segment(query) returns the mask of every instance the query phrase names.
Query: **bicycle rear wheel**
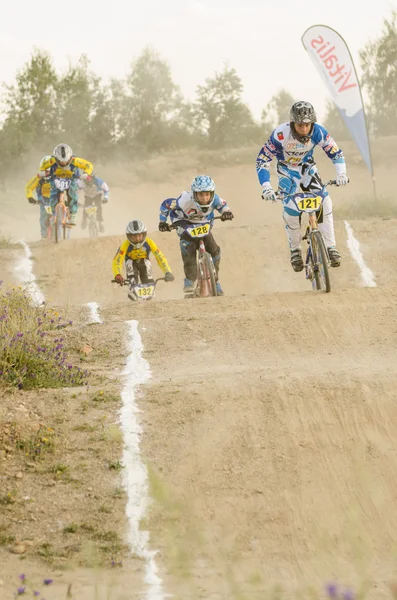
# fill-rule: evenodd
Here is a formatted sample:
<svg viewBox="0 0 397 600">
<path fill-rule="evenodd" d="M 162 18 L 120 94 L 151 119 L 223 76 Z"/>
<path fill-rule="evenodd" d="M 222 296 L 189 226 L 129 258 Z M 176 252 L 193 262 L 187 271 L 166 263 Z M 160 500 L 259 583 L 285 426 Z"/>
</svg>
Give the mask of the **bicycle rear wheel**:
<svg viewBox="0 0 397 600">
<path fill-rule="evenodd" d="M 328 294 L 331 290 L 331 286 L 328 262 L 328 254 L 320 231 L 314 231 L 311 235 L 311 245 L 312 251 L 313 269 L 317 290 L 322 290 Z"/>
<path fill-rule="evenodd" d="M 211 255 L 207 251 L 204 254 L 200 256 L 199 260 L 201 264 L 199 264 L 200 290 L 200 296 L 202 297 L 217 296 L 215 273 L 215 271 Z"/>
</svg>

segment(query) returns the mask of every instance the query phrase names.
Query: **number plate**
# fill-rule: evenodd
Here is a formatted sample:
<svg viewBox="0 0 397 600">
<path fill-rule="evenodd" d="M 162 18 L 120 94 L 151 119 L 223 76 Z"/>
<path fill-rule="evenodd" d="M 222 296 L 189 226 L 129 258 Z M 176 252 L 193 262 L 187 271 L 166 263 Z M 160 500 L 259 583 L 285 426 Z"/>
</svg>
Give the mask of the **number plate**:
<svg viewBox="0 0 397 600">
<path fill-rule="evenodd" d="M 191 237 L 202 237 L 208 234 L 210 230 L 210 224 L 205 224 L 203 225 L 197 226 L 193 228 L 188 228 L 187 231 Z"/>
<path fill-rule="evenodd" d="M 97 211 L 97 207 L 95 206 L 87 206 L 89 207 L 85 207 L 85 211 L 87 215 L 92 215 L 96 213 Z"/>
<path fill-rule="evenodd" d="M 155 288 L 154 285 L 147 284 L 149 285 L 145 285 L 137 286 L 135 288 L 135 294 L 140 298 L 147 299 L 153 297 Z"/>
<path fill-rule="evenodd" d="M 319 209 L 321 205 L 323 199 L 319 196 L 313 197 L 315 196 L 312 197 L 306 197 L 299 200 L 296 203 L 299 210 L 303 212 L 308 211 L 315 211 Z"/>
<path fill-rule="evenodd" d="M 47 214 L 51 215 L 53 214 L 51 206 L 47 205 L 44 206 L 44 207 Z"/>
<path fill-rule="evenodd" d="M 71 182 L 69 179 L 58 179 L 58 178 L 54 180 L 55 185 L 60 191 L 64 191 L 69 189 Z"/>
</svg>

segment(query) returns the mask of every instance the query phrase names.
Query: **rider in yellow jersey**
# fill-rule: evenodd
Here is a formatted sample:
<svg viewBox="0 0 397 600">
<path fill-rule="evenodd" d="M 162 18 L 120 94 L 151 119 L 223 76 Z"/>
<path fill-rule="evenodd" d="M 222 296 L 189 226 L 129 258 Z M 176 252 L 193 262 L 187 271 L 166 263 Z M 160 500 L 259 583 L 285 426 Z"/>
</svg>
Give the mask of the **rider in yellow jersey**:
<svg viewBox="0 0 397 600">
<path fill-rule="evenodd" d="M 68 191 L 70 212 L 70 222 L 75 224 L 78 205 L 78 193 L 77 180 L 80 176 L 82 171 L 90 175 L 94 172 L 92 163 L 84 159 L 73 156 L 72 149 L 66 144 L 60 143 L 54 149 L 53 155 L 45 157 L 40 164 L 40 176 L 48 171 L 51 182 L 51 194 L 50 199 L 52 208 L 57 203 L 59 191 L 55 184 L 55 179 L 66 179 L 71 181 Z"/>
<path fill-rule="evenodd" d="M 139 220 L 134 220 L 128 223 L 126 230 L 127 239 L 120 246 L 113 260 L 112 267 L 113 275 L 116 282 L 122 286 L 124 283 L 124 278 L 121 272 L 123 263 L 125 262 L 126 276 L 130 283 L 130 290 L 135 285 L 140 283 L 151 283 L 154 281 L 152 271 L 152 266 L 150 258 L 152 252 L 165 276 L 165 281 L 169 282 L 174 280 L 174 276 L 166 258 L 153 240 L 147 237 L 147 229 L 145 224 Z"/>
<path fill-rule="evenodd" d="M 40 203 L 40 223 L 41 239 L 47 239 L 47 223 L 48 215 L 45 209 L 45 205 L 50 205 L 51 184 L 48 171 L 46 171 L 42 177 L 40 174 L 35 175 L 26 185 L 25 189 L 26 197 L 29 203 L 34 204 Z M 46 159 L 51 157 L 43 157 L 42 162 Z M 37 200 L 33 197 L 36 192 Z"/>
</svg>

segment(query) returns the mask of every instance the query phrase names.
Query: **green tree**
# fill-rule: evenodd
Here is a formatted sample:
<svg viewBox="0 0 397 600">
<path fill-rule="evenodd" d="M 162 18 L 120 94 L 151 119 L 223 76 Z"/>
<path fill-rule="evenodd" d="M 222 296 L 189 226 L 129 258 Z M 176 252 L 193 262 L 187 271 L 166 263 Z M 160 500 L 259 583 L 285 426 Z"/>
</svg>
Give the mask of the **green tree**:
<svg viewBox="0 0 397 600">
<path fill-rule="evenodd" d="M 59 114 L 57 105 L 58 77 L 48 53 L 40 50 L 35 50 L 30 60 L 17 74 L 15 85 L 5 86 L 5 93 L 3 99 L 3 110 L 5 117 L 0 137 L 0 146 L 3 162 L 6 163 L 16 157 L 24 157 L 34 148 L 43 153 L 48 153 L 48 149 L 55 140 L 58 127 Z"/>
<path fill-rule="evenodd" d="M 197 99 L 195 105 L 195 117 L 197 129 L 201 131 L 207 138 L 209 146 L 216 147 L 244 144 L 253 140 L 258 141 L 260 129 L 256 124 L 248 107 L 242 100 L 243 84 L 235 69 L 229 67 L 225 65 L 223 71 L 215 74 L 213 78 L 207 78 L 205 84 L 197 87 Z"/>
<path fill-rule="evenodd" d="M 368 43 L 360 53 L 361 65 L 363 74 L 362 83 L 368 94 L 370 103 L 369 112 L 369 119 L 374 133 L 378 135 L 397 135 L 397 37 L 396 18 L 397 14 L 393 12 L 390 21 L 385 19 L 382 34 L 376 41 Z"/>
<path fill-rule="evenodd" d="M 278 94 L 274 95 L 266 106 L 262 113 L 262 122 L 264 126 L 268 127 L 272 130 L 280 124 L 289 121 L 289 115 L 291 107 L 295 101 L 291 94 L 282 88 Z"/>
<path fill-rule="evenodd" d="M 124 112 L 125 118 L 122 125 L 120 122 L 121 136 L 126 146 L 138 152 L 144 151 L 151 152 L 170 147 L 171 143 L 172 131 L 178 119 L 178 114 L 182 107 L 182 97 L 178 87 L 174 82 L 168 65 L 152 48 L 146 48 L 138 59 L 133 63 L 131 72 L 127 78 L 126 84 L 127 90 L 127 97 L 124 106 Z"/>
<path fill-rule="evenodd" d="M 75 65 L 69 65 L 69 68 L 61 79 L 59 85 L 58 102 L 60 118 L 62 141 L 71 145 L 74 151 L 80 155 L 85 152 L 89 143 L 91 129 L 90 122 L 94 108 L 95 95 L 100 94 L 100 79 L 89 70 L 89 59 L 83 54 Z"/>
</svg>

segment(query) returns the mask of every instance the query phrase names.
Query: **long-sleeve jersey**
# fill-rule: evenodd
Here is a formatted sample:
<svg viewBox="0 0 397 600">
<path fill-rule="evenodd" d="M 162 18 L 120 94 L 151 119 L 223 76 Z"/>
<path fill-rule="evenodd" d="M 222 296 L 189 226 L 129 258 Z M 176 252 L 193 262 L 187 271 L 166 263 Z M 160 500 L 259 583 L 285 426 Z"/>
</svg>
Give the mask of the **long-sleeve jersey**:
<svg viewBox="0 0 397 600">
<path fill-rule="evenodd" d="M 342 150 L 338 146 L 326 129 L 317 123 L 314 124 L 312 135 L 308 142 L 304 144 L 296 139 L 293 135 L 291 130 L 290 123 L 284 123 L 277 127 L 272 133 L 269 139 L 261 149 L 257 158 L 256 167 L 258 178 L 261 186 L 270 181 L 270 165 L 274 157 L 277 161 L 278 170 L 289 169 L 300 171 L 303 164 L 313 162 L 313 153 L 316 146 L 321 147 L 334 164 L 337 174 L 341 174 L 346 173 L 346 165 Z"/>
<path fill-rule="evenodd" d="M 228 206 L 225 200 L 221 199 L 216 193 L 214 196 L 214 200 L 210 211 L 206 213 L 201 210 L 192 197 L 192 193 L 185 191 L 177 198 L 169 198 L 163 201 L 160 207 L 160 222 L 166 222 L 169 216 L 171 223 L 182 220 L 190 222 L 196 222 L 204 223 L 208 222 L 212 223 L 215 216 L 214 210 L 216 210 L 220 213 L 231 210 Z"/>
<path fill-rule="evenodd" d="M 40 172 L 39 174 L 42 175 L 46 172 L 48 172 L 51 178 L 68 179 L 79 177 L 80 171 L 81 169 L 89 175 L 91 175 L 93 171 L 93 167 L 92 163 L 84 159 L 73 156 L 69 164 L 64 167 L 60 166 L 56 161 L 55 157 L 51 156 L 48 160 L 42 161 L 39 168 Z"/>
<path fill-rule="evenodd" d="M 163 273 L 172 272 L 166 258 L 152 239 L 147 238 L 141 248 L 135 249 L 127 239 L 123 242 L 119 248 L 113 260 L 112 267 L 113 277 L 121 273 L 123 262 L 128 258 L 133 260 L 146 259 L 150 259 L 150 254 L 152 252 L 157 261 L 158 265 L 162 269 Z"/>
<path fill-rule="evenodd" d="M 43 198 L 49 198 L 51 191 L 51 183 L 45 178 L 39 175 L 35 175 L 27 184 L 25 188 L 26 198 L 33 197 L 33 194 L 36 190 L 37 197 L 39 201 Z"/>
<path fill-rule="evenodd" d="M 92 183 L 86 183 L 88 182 L 80 178 L 77 182 L 78 188 L 84 191 L 84 196 L 91 199 L 95 197 L 99 194 L 103 193 L 104 197 L 108 199 L 109 191 L 109 187 L 105 181 L 96 176 L 92 176 Z"/>
</svg>

